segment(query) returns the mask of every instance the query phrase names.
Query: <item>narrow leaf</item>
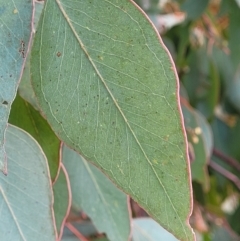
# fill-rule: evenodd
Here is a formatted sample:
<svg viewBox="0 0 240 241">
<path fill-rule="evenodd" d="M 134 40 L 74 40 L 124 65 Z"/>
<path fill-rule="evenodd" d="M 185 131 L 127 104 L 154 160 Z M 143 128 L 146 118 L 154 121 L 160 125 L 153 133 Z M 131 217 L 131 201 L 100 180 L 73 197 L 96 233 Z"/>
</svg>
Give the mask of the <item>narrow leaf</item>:
<svg viewBox="0 0 240 241">
<path fill-rule="evenodd" d="M 103 175 L 100 171 L 85 160 L 77 153 L 65 146 L 63 146 L 62 156 L 64 164 L 69 175 L 73 198 L 72 206 L 83 210 L 92 220 L 99 232 L 105 232 L 111 241 L 127 241 L 130 234 L 130 225 L 127 196 L 115 187 L 110 180 Z"/>
<path fill-rule="evenodd" d="M 30 55 L 28 55 L 26 61 L 24 68 L 24 69 L 20 84 L 19 85 L 18 92 L 21 97 L 28 102 L 36 109 L 39 110 L 38 105 L 35 94 L 33 90 L 33 89 L 30 78 Z M 38 2 L 34 1 L 34 21 L 33 26 L 34 30 L 33 33 L 37 28 L 38 22 L 43 9 L 44 4 L 43 0 L 42 2 Z"/>
<path fill-rule="evenodd" d="M 176 72 L 172 62 L 158 34 L 144 14 L 130 0 L 86 0 L 82 1 L 62 0 L 47 0 L 39 24 L 32 51 L 31 62 L 32 81 L 40 106 L 53 129 L 62 140 L 100 168 L 119 187 L 129 194 L 159 222 L 178 237 L 183 240 L 193 240 L 194 236 L 188 224 L 188 217 L 191 209 L 190 182 L 188 173 L 189 167 L 186 161 L 185 139 L 182 131 L 183 127 L 178 100 Z"/>
<path fill-rule="evenodd" d="M 12 1 L 0 0 L 0 59 L 1 63 L 0 72 L 0 170 L 5 173 L 7 172 L 6 155 L 4 148 L 4 136 L 5 130 L 7 126 L 8 119 L 12 103 L 15 97 L 19 81 L 23 68 L 24 63 L 28 48 L 31 32 L 32 6 L 31 1 L 27 0 L 18 0 Z"/>
<path fill-rule="evenodd" d="M 0 173 L 0 227 L 1 240 L 8 241 L 26 241 L 30 240 L 47 241 L 56 241 L 55 224 L 53 216 L 53 200 L 51 188 L 50 177 L 46 158 L 42 150 L 36 141 L 27 133 L 16 127 L 9 125 L 6 134 L 6 150 L 8 154 L 8 173 L 7 177 Z"/>
<path fill-rule="evenodd" d="M 64 225 L 67 217 L 70 211 L 71 203 L 71 192 L 69 178 L 64 166 L 62 165 L 57 179 L 53 187 L 54 197 L 54 212 L 56 221 L 56 225 L 58 233 L 58 241 L 62 239 L 61 238 L 63 231 Z"/>
<path fill-rule="evenodd" d="M 213 139 L 211 131 L 209 126 L 206 127 L 207 123 L 202 115 L 191 107 L 187 102 L 182 101 L 182 107 L 184 118 L 186 128 L 187 132 L 188 140 L 193 150 L 189 149 L 192 159 L 191 167 L 192 175 L 192 179 L 199 182 L 203 185 L 205 190 L 209 190 L 209 178 L 208 174 L 207 167 L 213 147 Z M 207 128 L 208 135 L 206 136 L 211 138 L 209 140 L 205 140 L 205 136 L 203 133 L 202 125 Z M 193 152 L 191 155 L 191 150 Z"/>
</svg>

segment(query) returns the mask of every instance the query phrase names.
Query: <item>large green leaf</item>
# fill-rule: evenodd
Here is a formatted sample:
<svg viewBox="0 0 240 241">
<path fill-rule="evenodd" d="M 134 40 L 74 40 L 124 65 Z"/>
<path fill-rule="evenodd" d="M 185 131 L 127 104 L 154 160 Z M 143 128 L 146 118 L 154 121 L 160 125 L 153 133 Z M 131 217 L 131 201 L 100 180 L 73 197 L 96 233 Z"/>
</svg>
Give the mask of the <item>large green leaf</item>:
<svg viewBox="0 0 240 241">
<path fill-rule="evenodd" d="M 58 136 L 67 144 L 79 152 L 86 158 L 102 169 L 104 173 L 149 212 L 156 220 L 182 240 L 193 240 L 193 234 L 188 224 L 188 219 L 191 203 L 190 192 L 189 167 L 186 160 L 185 139 L 182 130 L 183 126 L 179 112 L 178 95 L 175 69 L 166 50 L 163 46 L 159 36 L 143 13 L 130 0 L 87 0 L 81 1 L 61 0 L 47 0 L 39 24 L 32 51 L 31 62 L 31 68 L 33 85 L 41 107 L 47 119 Z"/>
<path fill-rule="evenodd" d="M 111 241 L 127 241 L 130 234 L 130 225 L 127 196 L 115 187 L 112 182 L 97 169 L 85 160 L 77 153 L 65 146 L 63 146 L 62 155 L 62 159 L 69 176 L 73 199 L 72 202 L 73 207 L 77 209 L 82 209 L 92 220 L 99 232 L 105 232 Z"/>
<path fill-rule="evenodd" d="M 32 107 L 29 103 L 25 101 L 18 95 L 17 95 L 12 105 L 11 112 L 9 118 L 9 123 L 17 126 L 23 129 L 33 136 L 38 142 L 41 146 L 48 159 L 48 163 L 52 180 L 54 182 L 58 173 L 60 157 L 59 156 L 59 152 L 60 142 L 45 119 L 41 115 L 41 114 Z"/>
<path fill-rule="evenodd" d="M 20 0 L 10 1 L 0 0 L 0 59 L 1 63 L 0 72 L 0 169 L 5 173 L 7 172 L 6 155 L 4 148 L 4 135 L 8 120 L 9 112 L 10 114 L 11 105 L 15 97 L 18 85 L 29 43 L 31 32 L 32 6 L 31 1 L 27 0 Z"/>
<path fill-rule="evenodd" d="M 16 127 L 9 125 L 6 132 L 6 150 L 8 154 L 8 175 L 5 176 L 0 172 L 0 239 L 6 241 L 26 241 L 30 240 L 47 241 L 55 241 L 56 239 L 54 218 L 53 217 L 53 200 L 51 188 L 50 177 L 46 158 L 42 150 L 36 141 L 27 133 Z"/>
</svg>

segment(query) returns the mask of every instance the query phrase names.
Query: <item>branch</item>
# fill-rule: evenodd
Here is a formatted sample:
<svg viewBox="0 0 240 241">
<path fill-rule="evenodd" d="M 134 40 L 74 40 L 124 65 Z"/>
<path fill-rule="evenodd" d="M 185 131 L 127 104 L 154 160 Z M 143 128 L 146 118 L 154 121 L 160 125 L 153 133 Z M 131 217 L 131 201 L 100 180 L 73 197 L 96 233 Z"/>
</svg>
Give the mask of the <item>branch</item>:
<svg viewBox="0 0 240 241">
<path fill-rule="evenodd" d="M 90 241 L 84 237 L 71 223 L 67 222 L 66 221 L 65 225 L 79 240 L 84 241 Z"/>
<path fill-rule="evenodd" d="M 225 169 L 213 161 L 211 160 L 209 164 L 210 167 L 228 179 L 234 183 L 239 190 L 240 190 L 240 179 L 235 175 Z"/>
<path fill-rule="evenodd" d="M 226 162 L 226 163 L 230 165 L 239 171 L 240 171 L 240 163 L 236 160 L 233 158 L 228 156 L 217 149 L 214 148 L 213 150 L 213 154 L 217 157 L 218 157 L 222 160 Z"/>
</svg>

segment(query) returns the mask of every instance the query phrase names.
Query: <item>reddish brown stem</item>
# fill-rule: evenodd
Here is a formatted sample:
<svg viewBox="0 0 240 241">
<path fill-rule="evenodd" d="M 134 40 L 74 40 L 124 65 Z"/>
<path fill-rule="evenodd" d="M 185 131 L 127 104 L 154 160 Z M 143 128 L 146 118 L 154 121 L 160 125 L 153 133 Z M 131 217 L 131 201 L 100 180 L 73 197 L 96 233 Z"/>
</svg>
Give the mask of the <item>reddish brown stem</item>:
<svg viewBox="0 0 240 241">
<path fill-rule="evenodd" d="M 209 166 L 216 171 L 231 181 L 236 185 L 239 190 L 240 190 L 240 179 L 235 175 L 225 169 L 213 161 L 210 161 Z"/>
<path fill-rule="evenodd" d="M 84 241 L 90 241 L 82 235 L 71 223 L 67 222 L 66 221 L 65 225 L 79 240 Z"/>
<path fill-rule="evenodd" d="M 240 163 L 236 160 L 233 158 L 229 156 L 228 156 L 222 152 L 215 148 L 213 150 L 213 156 L 214 154 L 217 158 L 218 157 L 225 162 L 231 166 L 235 168 L 239 171 L 240 171 Z"/>
</svg>

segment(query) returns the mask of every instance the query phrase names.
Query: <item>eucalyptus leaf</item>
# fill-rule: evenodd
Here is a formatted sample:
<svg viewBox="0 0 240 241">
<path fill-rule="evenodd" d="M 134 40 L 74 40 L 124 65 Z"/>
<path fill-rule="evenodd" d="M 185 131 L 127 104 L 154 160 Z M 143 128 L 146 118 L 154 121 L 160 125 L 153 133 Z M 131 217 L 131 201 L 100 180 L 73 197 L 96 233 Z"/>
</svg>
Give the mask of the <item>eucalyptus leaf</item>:
<svg viewBox="0 0 240 241">
<path fill-rule="evenodd" d="M 54 200 L 54 211 L 56 223 L 56 225 L 58 233 L 58 240 L 60 240 L 62 236 L 64 225 L 67 217 L 70 211 L 71 203 L 72 199 L 71 198 L 71 190 L 68 175 L 63 165 L 61 165 L 61 168 L 57 179 L 53 186 Z"/>
<path fill-rule="evenodd" d="M 133 220 L 133 241 L 179 241 L 173 235 L 168 232 L 163 228 L 156 222 L 153 219 L 149 218 L 138 218 Z"/>
<path fill-rule="evenodd" d="M 82 158 L 79 154 L 67 147 L 63 145 L 62 156 L 62 160 L 69 176 L 73 199 L 72 204 L 73 208 L 82 210 L 90 217 L 98 231 L 106 233 L 110 240 L 115 241 L 124 241 L 129 239 L 130 231 L 130 216 L 128 208 L 128 199 L 126 195 L 116 188 L 108 178 L 95 167 Z"/>
<path fill-rule="evenodd" d="M 36 139 L 41 146 L 47 158 L 51 176 L 53 182 L 55 181 L 59 168 L 60 163 L 59 150 L 60 146 L 60 142 L 45 119 L 41 115 L 41 114 L 32 107 L 29 103 L 24 100 L 18 95 L 17 95 L 12 105 L 11 112 L 9 118 L 9 123 L 18 126 L 26 131 Z"/>
<path fill-rule="evenodd" d="M 28 102 L 37 110 L 39 109 L 35 94 L 33 90 L 33 89 L 30 78 L 30 55 L 28 55 L 26 61 L 24 68 L 24 69 L 20 84 L 19 85 L 18 92 L 21 97 Z M 38 22 L 44 6 L 43 2 L 40 2 L 34 1 L 34 24 L 33 22 L 34 30 L 38 29 L 37 28 Z"/>
<path fill-rule="evenodd" d="M 188 140 L 193 150 L 192 157 L 193 159 L 191 165 L 192 175 L 192 179 L 202 184 L 205 190 L 209 190 L 209 178 L 207 170 L 207 166 L 212 152 L 213 146 L 213 139 L 211 131 L 204 117 L 201 113 L 195 110 L 185 102 L 182 102 L 182 107 L 187 134 Z M 205 132 L 203 135 L 203 131 Z M 189 151 L 191 152 L 191 148 Z"/>
<path fill-rule="evenodd" d="M 182 240 L 194 240 L 194 236 L 188 223 L 188 219 L 191 208 L 191 195 L 189 175 L 189 165 L 186 159 L 186 148 L 177 90 L 176 73 L 173 63 L 157 32 L 144 14 L 131 0 L 86 0 L 82 1 L 58 0 L 47 0 L 39 22 L 38 30 L 36 34 L 31 57 L 31 71 L 34 90 L 39 101 L 40 106 L 52 128 L 63 141 L 101 169 L 116 185 L 130 195 L 150 214 L 167 229 Z"/>
<path fill-rule="evenodd" d="M 26 132 L 16 127 L 9 125 L 6 132 L 6 150 L 8 154 L 8 173 L 7 177 L 0 173 L 0 205 L 1 209 L 0 216 L 0 228 L 1 240 L 8 241 L 26 241 L 30 240 L 47 241 L 56 241 L 55 224 L 53 214 L 53 198 L 49 171 L 46 158 L 41 148 L 35 140 Z"/>
<path fill-rule="evenodd" d="M 29 42 L 31 35 L 32 6 L 31 1 L 27 0 L 20 0 L 10 1 L 0 0 L 0 58 L 1 62 L 0 73 L 0 170 L 7 174 L 7 165 L 6 161 L 7 157 L 4 148 L 4 135 L 7 124 L 12 102 L 14 100 L 19 82 L 22 72 L 28 48 Z"/>
</svg>

